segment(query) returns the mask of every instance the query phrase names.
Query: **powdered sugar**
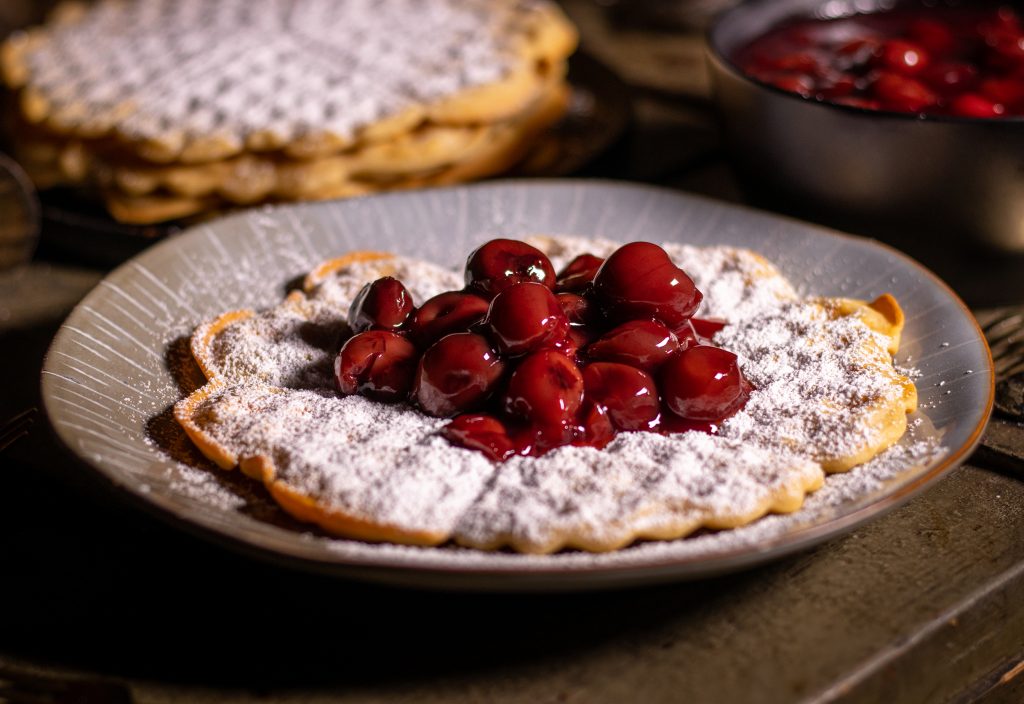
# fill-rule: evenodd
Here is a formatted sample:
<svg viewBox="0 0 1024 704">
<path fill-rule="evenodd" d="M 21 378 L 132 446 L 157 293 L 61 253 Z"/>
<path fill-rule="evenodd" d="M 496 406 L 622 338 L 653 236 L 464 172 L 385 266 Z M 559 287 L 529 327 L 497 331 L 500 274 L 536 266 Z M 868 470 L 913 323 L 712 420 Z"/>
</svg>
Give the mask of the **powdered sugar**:
<svg viewBox="0 0 1024 704">
<path fill-rule="evenodd" d="M 878 359 L 886 341 L 856 319 L 831 320 L 822 305 L 798 300 L 789 285 L 764 259 L 743 250 L 673 246 L 669 251 L 706 290 L 705 314 L 725 316 L 731 323 L 716 340 L 741 355 L 745 371 L 757 387 L 745 409 L 724 424 L 720 435 L 624 433 L 605 449 L 563 447 L 540 458 L 515 458 L 495 466 L 478 453 L 451 446 L 436 433 L 442 423 L 404 405 L 384 405 L 361 398 L 339 398 L 328 384 L 316 391 L 277 389 L 251 380 L 224 390 L 203 405 L 207 432 L 240 455 L 265 455 L 273 459 L 279 479 L 328 508 L 410 532 L 452 537 L 463 544 L 488 549 L 509 543 L 524 551 L 545 551 L 564 546 L 608 549 L 641 537 L 675 537 L 701 527 L 737 526 L 772 510 L 789 510 L 822 481 L 821 460 L 851 455 L 881 442 L 873 411 L 881 404 L 898 402 L 899 387 L 889 359 Z M 418 299 L 457 285 L 457 275 L 429 265 L 398 259 L 395 274 L 413 288 Z M 345 308 L 368 274 L 356 264 L 319 285 L 310 299 Z M 605 255 L 616 245 L 566 238 L 543 242 L 558 267 L 582 250 Z M 907 465 L 876 460 L 877 472 L 839 483 L 842 491 L 865 491 L 894 467 Z M 274 358 L 274 384 L 286 379 L 301 354 Z M 268 335 L 249 335 L 247 344 L 257 350 Z M 930 449 L 922 444 L 913 451 L 926 455 Z"/>
<path fill-rule="evenodd" d="M 255 4 L 246 0 L 153 0 L 145 2 L 103 1 L 75 21 L 54 27 L 50 40 L 32 48 L 27 57 L 31 86 L 51 103 L 55 113 L 94 132 L 115 127 L 135 139 L 167 141 L 183 133 L 186 139 L 216 137 L 241 144 L 253 132 L 266 132 L 285 142 L 310 133 L 328 133 L 349 139 L 361 127 L 396 114 L 416 104 L 429 104 L 465 89 L 497 81 L 522 61 L 517 42 L 525 41 L 520 24 L 532 3 L 509 3 L 400 0 L 269 0 Z"/>
</svg>

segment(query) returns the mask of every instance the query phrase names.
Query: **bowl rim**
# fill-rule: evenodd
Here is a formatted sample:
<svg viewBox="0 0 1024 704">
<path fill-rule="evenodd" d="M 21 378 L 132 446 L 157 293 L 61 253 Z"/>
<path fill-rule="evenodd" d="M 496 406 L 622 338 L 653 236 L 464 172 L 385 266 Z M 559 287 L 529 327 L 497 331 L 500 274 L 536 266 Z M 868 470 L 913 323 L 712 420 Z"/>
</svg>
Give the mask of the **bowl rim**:
<svg viewBox="0 0 1024 704">
<path fill-rule="evenodd" d="M 808 104 L 866 117 L 871 116 L 910 123 L 923 123 L 976 125 L 988 127 L 999 125 L 1013 126 L 1024 123 L 1024 115 L 988 118 L 948 115 L 937 115 L 858 107 L 802 95 L 779 88 L 745 72 L 722 47 L 721 36 L 730 23 L 753 7 L 773 5 L 778 6 L 790 6 L 791 1 L 781 2 L 777 0 L 745 0 L 718 14 L 705 31 L 706 55 L 712 64 L 716 63 L 743 81 L 782 97 Z M 878 14 L 894 8 L 884 6 L 871 10 L 862 10 L 854 2 L 849 3 L 850 12 L 822 19 L 830 20 L 861 15 Z M 800 18 L 815 19 L 814 15 L 804 11 L 788 13 L 767 27 L 760 27 L 754 36 L 761 36 L 766 29 L 774 28 L 787 21 Z M 909 4 L 915 0 L 896 0 L 896 4 Z M 872 0 L 880 5 L 886 4 L 881 0 Z M 825 5 L 823 0 L 818 7 Z"/>
</svg>

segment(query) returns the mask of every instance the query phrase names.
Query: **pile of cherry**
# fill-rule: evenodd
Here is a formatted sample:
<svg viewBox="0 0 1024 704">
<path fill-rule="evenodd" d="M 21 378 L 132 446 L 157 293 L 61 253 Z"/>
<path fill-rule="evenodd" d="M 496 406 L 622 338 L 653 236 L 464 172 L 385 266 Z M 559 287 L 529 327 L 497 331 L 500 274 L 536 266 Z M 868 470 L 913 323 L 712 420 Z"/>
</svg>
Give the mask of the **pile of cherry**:
<svg viewBox="0 0 1024 704">
<path fill-rule="evenodd" d="M 354 334 L 344 343 L 334 363 L 339 391 L 388 402 L 408 401 L 434 417 L 455 417 L 442 431 L 452 443 L 478 450 L 497 462 L 515 454 L 535 456 L 565 444 L 605 447 L 619 431 L 681 432 L 689 430 L 717 431 L 717 425 L 743 407 L 751 390 L 732 353 L 711 345 L 708 340 L 725 322 L 692 318 L 703 297 L 687 274 L 657 245 L 638 241 L 622 246 L 605 260 L 586 253 L 574 259 L 557 276 L 546 254 L 524 242 L 497 238 L 479 247 L 467 259 L 464 290 L 441 293 L 416 307 L 405 285 L 389 276 L 365 285 L 351 305 L 348 322 Z"/>
<path fill-rule="evenodd" d="M 848 18 L 799 20 L 771 30 L 740 50 L 735 61 L 747 74 L 772 85 L 803 96 L 856 107 L 922 114 L 939 114 L 981 118 L 1024 115 L 1024 25 L 1019 14 L 1007 6 L 941 7 L 908 5 L 892 11 L 857 15 Z"/>
</svg>

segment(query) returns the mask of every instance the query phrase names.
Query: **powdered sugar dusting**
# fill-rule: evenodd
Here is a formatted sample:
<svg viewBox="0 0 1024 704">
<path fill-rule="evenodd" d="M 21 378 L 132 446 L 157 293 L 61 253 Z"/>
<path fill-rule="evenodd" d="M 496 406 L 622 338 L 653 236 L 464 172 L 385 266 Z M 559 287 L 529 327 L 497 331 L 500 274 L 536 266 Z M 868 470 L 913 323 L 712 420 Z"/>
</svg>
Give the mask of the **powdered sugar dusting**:
<svg viewBox="0 0 1024 704">
<path fill-rule="evenodd" d="M 300 389 L 333 388 L 333 359 L 347 330 L 346 315 L 350 304 L 365 283 L 384 275 L 394 276 L 407 283 L 414 300 L 418 304 L 437 294 L 461 286 L 461 280 L 454 272 L 429 263 L 396 257 L 383 263 L 375 261 L 354 263 L 315 286 L 307 298 L 297 291 L 280 304 L 231 325 L 210 339 L 209 345 L 200 351 L 208 368 L 225 382 L 259 381 L 269 385 Z M 199 328 L 196 335 L 201 338 L 209 335 L 210 323 Z"/>
<path fill-rule="evenodd" d="M 853 317 L 832 319 L 820 305 L 803 302 L 789 302 L 764 314 L 738 320 L 715 335 L 715 342 L 739 355 L 743 372 L 757 389 L 744 409 L 724 424 L 722 435 L 749 442 L 787 446 L 822 460 L 854 455 L 877 440 L 879 429 L 875 409 L 902 406 L 903 388 L 898 374 L 892 367 L 886 349 L 888 340 Z"/>
<path fill-rule="evenodd" d="M 244 384 L 229 388 L 199 409 L 216 415 L 216 421 L 209 426 L 219 441 L 245 455 L 263 455 L 273 458 L 278 478 L 304 494 L 320 497 L 333 506 L 344 506 L 346 513 L 387 525 L 401 526 L 405 530 L 447 534 L 493 473 L 495 466 L 479 453 L 452 453 L 450 444 L 436 432 L 446 421 L 427 417 L 407 406 L 380 404 L 358 396 L 345 397 L 308 391 L 296 391 Z"/>
<path fill-rule="evenodd" d="M 769 264 L 755 254 L 724 247 L 702 248 L 674 246 L 669 251 L 706 291 L 707 316 L 730 309 L 729 324 L 715 340 L 740 354 L 744 370 L 757 387 L 746 408 L 723 425 L 720 435 L 624 433 L 605 449 L 563 447 L 540 458 L 515 458 L 496 466 L 477 453 L 450 445 L 436 433 L 443 423 L 407 407 L 336 396 L 330 383 L 313 391 L 273 388 L 295 375 L 297 354 L 267 362 L 274 374 L 226 389 L 204 406 L 208 432 L 240 454 L 272 457 L 280 479 L 326 507 L 408 530 L 451 536 L 462 544 L 489 549 L 508 543 L 527 551 L 546 551 L 566 545 L 595 549 L 627 544 L 634 536 L 673 537 L 702 526 L 727 527 L 743 524 L 772 510 L 791 509 L 803 494 L 821 484 L 823 460 L 851 454 L 880 441 L 873 414 L 880 404 L 900 402 L 896 374 L 885 351 L 886 340 L 856 319 L 831 320 L 820 303 L 799 300 L 785 279 Z M 919 442 L 888 452 L 838 482 L 830 480 L 817 504 L 822 509 L 867 493 L 918 456 L 925 459 L 938 445 L 925 437 Z M 318 286 L 309 297 L 319 306 L 329 301 L 343 310 L 364 282 L 380 274 L 365 264 L 348 267 Z M 412 288 L 417 301 L 461 283 L 454 272 L 399 259 L 394 273 Z M 615 244 L 562 238 L 542 243 L 558 267 L 583 250 L 607 255 Z M 246 344 L 256 350 L 270 338 L 250 333 Z"/>
<path fill-rule="evenodd" d="M 519 54 L 524 16 L 536 2 L 496 3 L 485 0 L 420 2 L 416 0 L 268 0 L 256 4 L 245 0 L 150 0 L 146 2 L 102 1 L 74 22 L 53 27 L 49 41 L 39 43 L 26 57 L 32 87 L 52 104 L 55 112 L 91 129 L 115 127 L 136 139 L 165 141 L 183 133 L 186 139 L 214 136 L 241 144 L 253 132 L 267 132 L 286 142 L 310 133 L 327 133 L 350 139 L 358 129 L 418 104 L 429 104 L 468 88 L 497 81 L 524 60 Z"/>
</svg>

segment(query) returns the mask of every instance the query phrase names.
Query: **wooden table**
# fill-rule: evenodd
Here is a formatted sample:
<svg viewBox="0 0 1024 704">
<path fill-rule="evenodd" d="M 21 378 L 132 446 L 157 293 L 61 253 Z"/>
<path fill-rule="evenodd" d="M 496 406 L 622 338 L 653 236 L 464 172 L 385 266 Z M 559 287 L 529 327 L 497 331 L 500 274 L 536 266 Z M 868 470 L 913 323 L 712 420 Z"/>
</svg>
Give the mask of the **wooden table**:
<svg viewBox="0 0 1024 704">
<path fill-rule="evenodd" d="M 618 592 L 547 596 L 472 595 L 405 591 L 301 573 L 234 554 L 171 527 L 118 499 L 57 444 L 43 422 L 0 457 L 0 594 L 0 702 L 5 679 L 23 687 L 28 676 L 56 674 L 76 678 L 62 701 L 215 702 L 628 702 L 1024 702 L 1024 484 L 1020 478 L 968 463 L 906 506 L 845 537 L 766 567 L 708 581 Z M 733 200 L 740 197 L 721 155 L 701 81 L 656 83 L 699 57 L 699 35 L 658 36 L 662 68 L 636 64 L 652 45 L 630 31 L 611 32 L 598 6 L 581 1 L 568 3 L 596 53 L 636 84 L 636 125 L 619 146 L 588 173 L 657 182 Z M 63 315 L 103 272 L 38 262 L 25 271 L 0 275 L 0 367 L 5 375 L 0 421 L 38 402 L 38 376 L 43 354 Z M 902 245 L 941 273 L 975 306 L 1024 301 L 1018 258 L 988 258 L 967 247 L 961 252 L 930 252 L 920 232 Z M 1000 442 L 1024 449 L 1024 428 L 997 419 Z"/>
</svg>

